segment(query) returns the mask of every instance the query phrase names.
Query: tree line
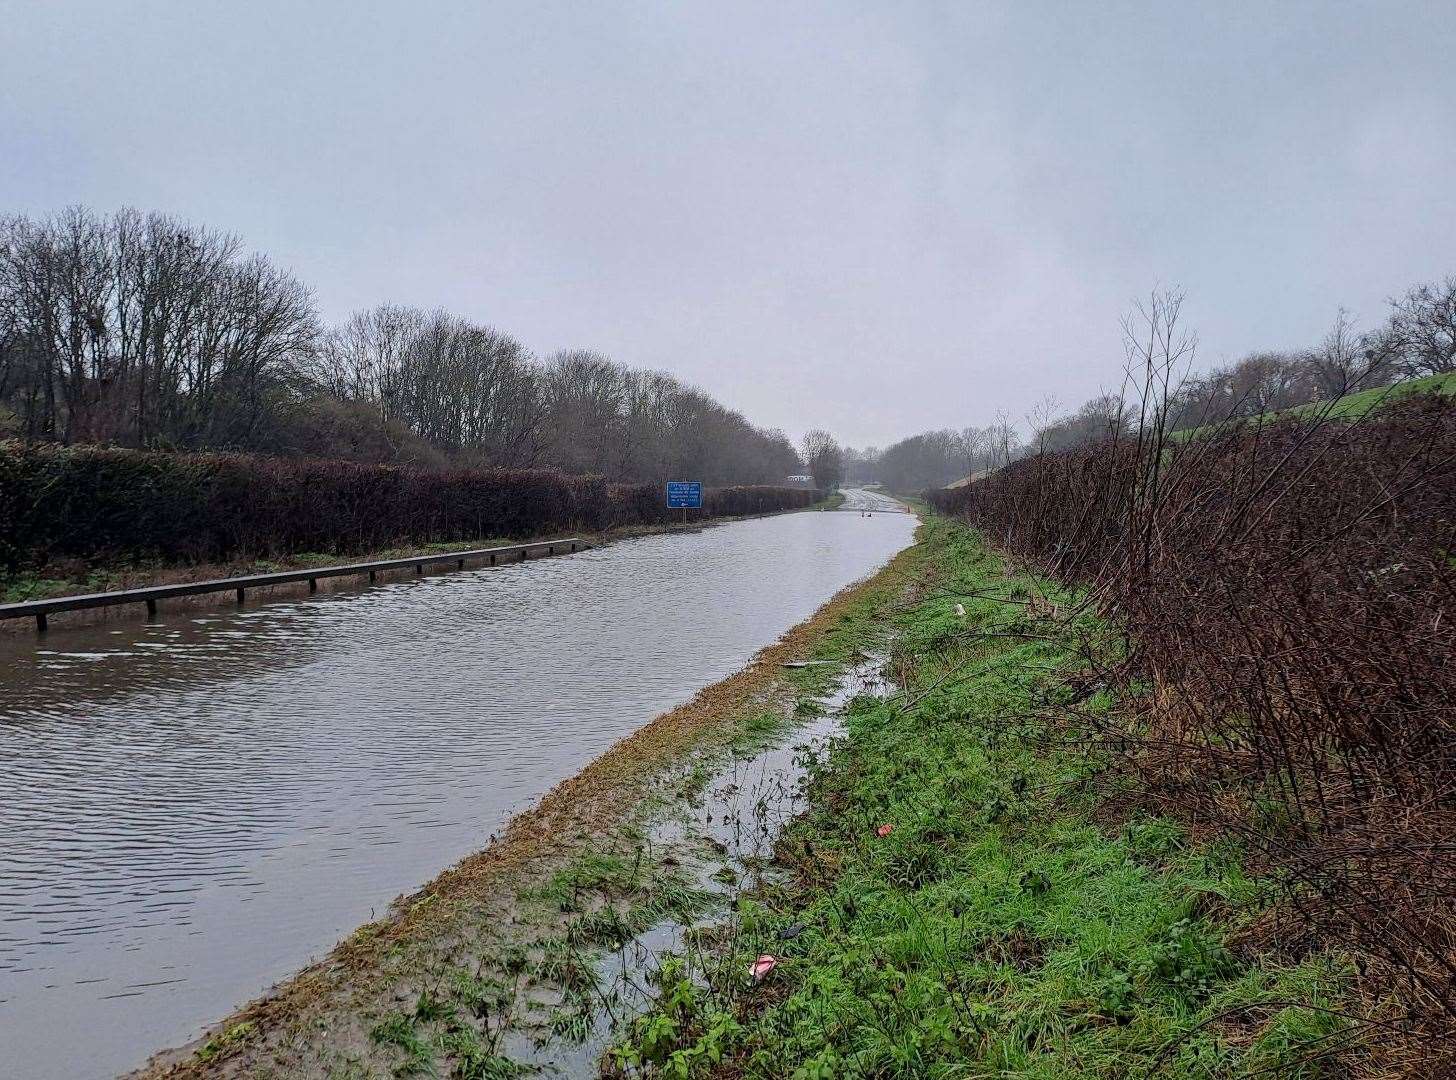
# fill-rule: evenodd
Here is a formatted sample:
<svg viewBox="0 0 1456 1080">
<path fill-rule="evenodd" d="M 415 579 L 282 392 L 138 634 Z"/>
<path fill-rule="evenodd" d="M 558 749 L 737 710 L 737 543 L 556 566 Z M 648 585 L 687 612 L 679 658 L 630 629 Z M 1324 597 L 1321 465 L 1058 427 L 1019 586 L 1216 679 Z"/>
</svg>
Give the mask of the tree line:
<svg viewBox="0 0 1456 1080">
<path fill-rule="evenodd" d="M 1379 327 L 1361 332 L 1348 312 L 1341 309 L 1326 336 L 1314 347 L 1293 351 L 1258 351 L 1226 366 L 1216 367 L 1204 376 L 1185 379 L 1174 396 L 1168 422 L 1172 430 L 1181 430 L 1333 399 L 1355 391 L 1391 385 L 1404 380 L 1456 371 L 1456 276 L 1439 282 L 1419 285 L 1390 300 L 1388 316 Z"/>
<path fill-rule="evenodd" d="M 1166 406 L 1157 419 L 1170 432 L 1254 417 L 1415 378 L 1456 372 L 1456 275 L 1438 282 L 1417 285 L 1389 301 L 1389 310 L 1381 325 L 1363 332 L 1343 308 L 1322 340 L 1310 348 L 1288 351 L 1258 351 L 1197 376 L 1185 373 L 1169 388 Z M 1044 399 L 1016 426 L 1002 413 L 991 426 L 925 431 L 882 449 L 844 450 L 846 472 L 852 482 L 880 482 L 892 490 L 910 492 L 942 487 L 1025 456 L 1087 446 L 1134 432 L 1145 419 L 1127 405 L 1123 393 L 1103 393 L 1071 412 L 1059 412 L 1053 399 Z M 1179 359 L 1192 362 L 1193 347 L 1189 338 Z M 1030 435 L 1023 443 L 1022 428 Z"/>
<path fill-rule="evenodd" d="M 1005 464 L 1017 455 L 1021 447 L 1021 437 L 1015 425 L 1003 416 L 988 426 L 932 430 L 903 439 L 883 449 L 873 447 L 845 450 L 846 472 L 853 483 L 879 482 L 892 491 L 914 492 L 945 486 L 970 475 Z"/>
<path fill-rule="evenodd" d="M 78 206 L 39 220 L 17 214 L 0 219 L 0 434 L 29 442 L 96 443 L 132 447 L 263 451 L 374 462 L 516 468 L 545 467 L 639 481 L 689 476 L 710 483 L 779 483 L 805 466 L 784 432 L 759 428 L 701 391 L 663 373 L 632 369 L 595 352 L 572 350 L 539 359 L 510 335 L 457 315 L 386 304 L 356 313 L 339 326 L 325 326 L 307 286 L 232 235 L 160 214 L 125 210 L 106 216 Z"/>
</svg>

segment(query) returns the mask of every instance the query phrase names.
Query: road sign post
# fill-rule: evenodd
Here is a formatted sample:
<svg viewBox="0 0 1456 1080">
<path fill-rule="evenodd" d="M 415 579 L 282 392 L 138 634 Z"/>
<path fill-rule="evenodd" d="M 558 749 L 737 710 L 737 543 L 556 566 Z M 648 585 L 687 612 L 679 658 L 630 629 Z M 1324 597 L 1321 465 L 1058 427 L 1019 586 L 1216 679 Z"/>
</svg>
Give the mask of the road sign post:
<svg viewBox="0 0 1456 1080">
<path fill-rule="evenodd" d="M 666 485 L 667 508 L 681 508 L 683 512 L 683 524 L 687 525 L 688 509 L 702 509 L 702 482 L 669 481 Z"/>
</svg>

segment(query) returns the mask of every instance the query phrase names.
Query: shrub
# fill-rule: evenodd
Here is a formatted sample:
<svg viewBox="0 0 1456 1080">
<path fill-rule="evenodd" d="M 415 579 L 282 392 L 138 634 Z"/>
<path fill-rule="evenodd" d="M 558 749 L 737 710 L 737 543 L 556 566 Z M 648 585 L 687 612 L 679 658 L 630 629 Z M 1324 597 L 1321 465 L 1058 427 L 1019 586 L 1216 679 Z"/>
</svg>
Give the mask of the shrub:
<svg viewBox="0 0 1456 1080">
<path fill-rule="evenodd" d="M 432 470 L 311 458 L 276 458 L 237 454 L 188 454 L 91 447 L 24 446 L 0 443 L 0 562 L 12 567 L 64 556 L 88 559 L 149 558 L 188 562 L 285 555 L 298 552 L 359 553 L 401 543 L 452 542 L 499 536 L 518 537 L 671 521 L 660 484 L 612 484 L 599 477 L 571 475 L 553 470 Z M 769 487 L 735 487 L 706 491 L 702 517 L 717 517 L 803 508 L 820 496 L 813 490 Z"/>
<path fill-rule="evenodd" d="M 1293 418 L 1223 430 L 1173 446 L 1115 443 L 1024 460 L 966 488 L 927 494 L 937 509 L 964 516 L 1015 556 L 1085 587 L 1125 633 L 1128 658 L 1116 675 L 1152 688 L 1157 708 L 1146 723 L 1128 720 L 1110 741 L 1161 808 L 1235 832 L 1285 886 L 1283 940 L 1333 940 L 1357 951 L 1384 982 L 1400 985 L 1417 1021 L 1456 1041 L 1456 872 L 1448 839 L 1456 829 L 1456 446 L 1456 399 L 1417 394 L 1353 421 Z"/>
</svg>

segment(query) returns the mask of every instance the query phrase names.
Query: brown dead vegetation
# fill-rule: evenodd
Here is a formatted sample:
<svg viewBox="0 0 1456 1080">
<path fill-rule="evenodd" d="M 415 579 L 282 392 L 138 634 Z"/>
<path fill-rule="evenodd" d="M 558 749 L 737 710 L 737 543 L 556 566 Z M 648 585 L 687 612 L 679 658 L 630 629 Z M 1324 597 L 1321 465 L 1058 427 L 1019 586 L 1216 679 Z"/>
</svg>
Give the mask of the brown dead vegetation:
<svg viewBox="0 0 1456 1080">
<path fill-rule="evenodd" d="M 1232 834 L 1279 886 L 1279 904 L 1251 930 L 1251 947 L 1292 952 L 1330 946 L 1348 951 L 1363 976 L 1368 1021 L 1383 1028 L 1373 1069 L 1391 1075 L 1443 1075 L 1456 1059 L 1456 653 L 1456 401 L 1434 395 L 1412 397 L 1361 418 L 1300 417 L 1219 432 L 1171 445 L 1149 424 L 1143 435 L 1019 462 L 972 486 L 931 495 L 939 510 L 964 516 L 1012 555 L 1053 576 L 1085 587 L 1087 599 L 1120 628 L 1122 661 L 1109 666 L 1104 647 L 1089 648 L 1085 683 L 1136 689 L 1141 706 L 1103 727 L 1104 744 L 1123 764 L 1138 798 L 1208 834 Z"/>
</svg>

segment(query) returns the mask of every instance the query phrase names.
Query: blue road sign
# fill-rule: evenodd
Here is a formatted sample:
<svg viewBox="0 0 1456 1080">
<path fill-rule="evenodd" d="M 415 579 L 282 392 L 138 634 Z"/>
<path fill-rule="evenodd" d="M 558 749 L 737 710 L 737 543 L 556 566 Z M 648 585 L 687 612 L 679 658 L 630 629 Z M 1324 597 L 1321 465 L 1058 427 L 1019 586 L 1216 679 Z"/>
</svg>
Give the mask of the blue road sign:
<svg viewBox="0 0 1456 1080">
<path fill-rule="evenodd" d="M 672 508 L 680 508 L 685 509 L 702 507 L 702 482 L 668 482 L 666 486 L 667 507 Z"/>
</svg>

